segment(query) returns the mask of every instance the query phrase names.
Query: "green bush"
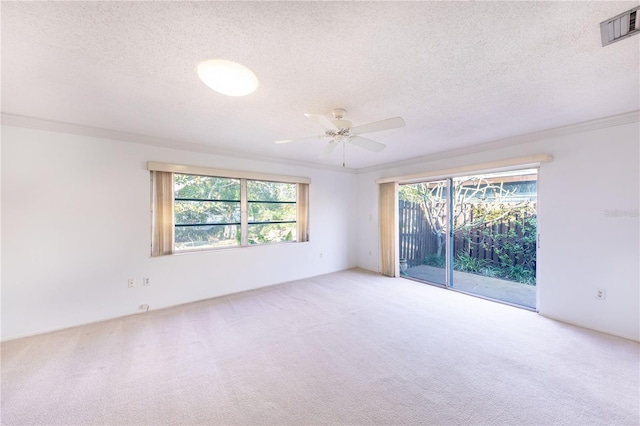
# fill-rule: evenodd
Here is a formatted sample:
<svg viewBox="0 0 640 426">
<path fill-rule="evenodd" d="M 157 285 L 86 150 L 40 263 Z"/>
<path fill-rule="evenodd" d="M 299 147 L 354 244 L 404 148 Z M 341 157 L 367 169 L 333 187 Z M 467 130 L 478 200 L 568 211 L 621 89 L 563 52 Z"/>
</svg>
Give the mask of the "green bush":
<svg viewBox="0 0 640 426">
<path fill-rule="evenodd" d="M 473 257 L 468 253 L 462 252 L 457 255 L 454 260 L 454 269 L 462 272 L 481 273 L 487 268 L 488 262 L 484 259 L 480 259 Z"/>
<path fill-rule="evenodd" d="M 503 278 L 514 281 L 526 284 L 535 285 L 535 271 L 532 270 L 522 265 L 513 265 L 502 269 L 501 273 Z"/>
<path fill-rule="evenodd" d="M 439 256 L 436 254 L 432 254 L 425 257 L 424 263 L 425 265 L 432 266 L 440 268 L 444 268 L 446 264 L 446 260 L 443 256 Z"/>
<path fill-rule="evenodd" d="M 457 255 L 454 264 L 454 268 L 461 271 L 477 273 L 527 284 L 535 285 L 537 229 L 537 216 L 529 216 L 527 211 L 511 210 L 505 205 L 488 212 L 481 207 L 474 206 L 473 215 L 480 216 L 487 215 L 488 219 L 496 218 L 495 222 L 462 229 L 458 235 L 465 239 L 468 246 L 475 246 L 484 250 L 492 251 L 493 260 L 477 259 L 466 253 Z"/>
</svg>

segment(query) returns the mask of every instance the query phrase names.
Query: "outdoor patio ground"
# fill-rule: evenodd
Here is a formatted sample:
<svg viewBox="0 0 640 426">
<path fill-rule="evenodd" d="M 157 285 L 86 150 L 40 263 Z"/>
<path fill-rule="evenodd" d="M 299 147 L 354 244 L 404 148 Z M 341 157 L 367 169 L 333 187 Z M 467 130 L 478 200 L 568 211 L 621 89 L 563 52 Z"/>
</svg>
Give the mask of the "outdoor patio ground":
<svg viewBox="0 0 640 426">
<path fill-rule="evenodd" d="M 524 284 L 516 282 L 464 272 L 453 271 L 453 284 L 452 288 L 462 291 L 530 308 L 535 309 L 536 305 L 536 286 Z M 445 269 L 426 265 L 419 265 L 417 266 L 408 268 L 406 272 L 406 277 L 438 284 L 442 283 L 444 279 Z"/>
</svg>

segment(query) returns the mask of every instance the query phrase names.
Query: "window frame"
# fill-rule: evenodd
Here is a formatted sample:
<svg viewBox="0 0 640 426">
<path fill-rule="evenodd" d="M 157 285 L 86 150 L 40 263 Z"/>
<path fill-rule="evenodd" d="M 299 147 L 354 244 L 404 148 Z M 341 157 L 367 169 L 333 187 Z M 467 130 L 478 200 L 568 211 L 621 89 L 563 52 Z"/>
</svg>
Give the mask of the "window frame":
<svg viewBox="0 0 640 426">
<path fill-rule="evenodd" d="M 299 185 L 297 185 L 296 192 L 295 201 L 283 201 L 257 200 L 249 199 L 248 190 L 249 182 L 266 182 L 280 184 L 292 184 L 288 182 L 280 182 L 269 180 L 247 179 L 241 181 L 241 189 L 243 182 L 245 188 L 246 210 L 247 216 L 246 221 L 247 231 L 241 235 L 246 235 L 247 239 L 247 245 L 253 246 L 269 244 L 273 244 L 291 242 L 298 242 L 298 232 L 296 232 L 296 240 L 292 241 L 281 241 L 269 243 L 251 243 L 248 241 L 249 231 L 249 226 L 252 225 L 277 224 L 288 224 L 292 223 L 296 224 L 296 229 L 298 222 L 298 216 L 300 212 L 298 208 L 298 199 Z M 258 222 L 249 220 L 249 209 L 250 203 L 277 204 L 294 204 L 296 207 L 296 219 L 292 221 L 266 221 Z M 242 191 L 241 193 L 241 199 L 242 197 Z"/>
<path fill-rule="evenodd" d="M 213 176 L 179 173 L 173 173 L 174 193 L 173 203 L 174 221 L 174 236 L 179 228 L 199 227 L 234 226 L 241 228 L 242 216 L 242 197 L 241 195 L 242 179 Z M 199 176 L 217 179 L 226 179 L 230 181 L 237 181 L 239 191 L 238 194 L 238 199 L 214 199 L 177 197 L 175 193 L 176 175 L 189 176 Z M 222 203 L 237 203 L 240 214 L 237 222 L 195 223 L 176 223 L 176 201 L 186 201 L 206 204 L 219 202 Z M 240 247 L 241 243 L 222 246 L 208 246 L 200 248 L 197 247 L 178 249 L 174 238 L 174 252 L 177 253 L 215 249 Z"/>
<path fill-rule="evenodd" d="M 308 241 L 308 199 L 310 179 L 305 177 L 299 177 L 251 172 L 234 171 L 193 166 L 177 165 L 164 163 L 148 162 L 147 169 L 151 172 L 152 190 L 152 242 L 151 247 L 152 257 L 165 255 L 182 254 L 197 252 L 259 246 L 266 246 L 285 243 L 299 243 Z M 207 177 L 236 179 L 240 181 L 240 230 L 241 234 L 240 243 L 228 246 L 176 249 L 175 235 L 176 225 L 201 226 L 219 226 L 238 225 L 237 221 L 232 223 L 175 224 L 175 202 L 183 200 L 197 202 L 209 202 L 208 199 L 187 199 L 183 197 L 176 197 L 172 190 L 171 197 L 171 230 L 166 222 L 155 220 L 159 209 L 156 201 L 170 194 L 153 192 L 163 189 L 156 185 L 154 179 L 158 179 L 158 173 L 169 173 L 175 189 L 175 174 Z M 280 201 L 248 200 L 247 191 L 247 181 L 253 181 L 290 184 L 296 184 L 296 192 L 295 201 Z M 248 243 L 248 229 L 250 224 L 295 223 L 296 239 L 292 241 L 281 241 L 258 243 Z M 264 203 L 294 204 L 296 213 L 295 221 L 283 221 L 249 222 L 248 217 L 249 202 Z M 171 249 L 162 250 L 154 246 L 159 231 L 170 235 L 171 241 Z M 214 202 L 239 202 L 236 200 L 210 200 Z"/>
</svg>

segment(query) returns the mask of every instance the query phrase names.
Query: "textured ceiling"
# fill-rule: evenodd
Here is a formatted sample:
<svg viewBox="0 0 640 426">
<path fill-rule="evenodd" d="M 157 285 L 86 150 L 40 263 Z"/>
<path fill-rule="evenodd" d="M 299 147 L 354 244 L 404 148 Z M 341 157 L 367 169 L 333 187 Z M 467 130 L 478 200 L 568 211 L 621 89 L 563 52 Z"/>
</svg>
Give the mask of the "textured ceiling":
<svg viewBox="0 0 640 426">
<path fill-rule="evenodd" d="M 328 113 L 337 106 L 347 110 L 347 118 L 356 125 L 402 115 L 407 127 L 366 135 L 389 146 L 377 154 L 352 146 L 346 147 L 347 166 L 356 169 L 390 163 L 640 109 L 640 35 L 602 48 L 598 23 L 640 4 L 635 2 L 533 2 L 2 2 L 2 113 L 143 135 L 216 151 L 340 166 L 343 157 L 338 149 L 329 159 L 317 159 L 326 144 L 321 140 L 279 145 L 272 141 L 323 133 L 304 113 Z M 194 69 L 200 61 L 217 57 L 240 62 L 253 70 L 261 81 L 258 90 L 247 97 L 233 98 L 211 91 L 198 78 Z"/>
</svg>

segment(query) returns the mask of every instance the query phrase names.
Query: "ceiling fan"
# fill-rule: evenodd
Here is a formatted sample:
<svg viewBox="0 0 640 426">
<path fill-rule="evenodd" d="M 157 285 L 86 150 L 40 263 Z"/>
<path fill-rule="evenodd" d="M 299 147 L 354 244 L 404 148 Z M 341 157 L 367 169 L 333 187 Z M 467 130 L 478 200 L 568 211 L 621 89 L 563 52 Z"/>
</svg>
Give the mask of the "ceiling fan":
<svg viewBox="0 0 640 426">
<path fill-rule="evenodd" d="M 400 117 L 395 117 L 354 127 L 350 121 L 343 119 L 346 112 L 344 109 L 339 108 L 332 110 L 333 120 L 329 120 L 325 115 L 317 114 L 306 114 L 304 115 L 322 126 L 325 130 L 324 135 L 301 138 L 282 140 L 274 142 L 280 144 L 315 139 L 331 138 L 326 148 L 320 156 L 320 158 L 327 158 L 342 141 L 344 147 L 348 143 L 371 151 L 378 152 L 384 149 L 387 145 L 359 136 L 362 134 L 375 132 L 397 128 L 404 127 L 406 122 Z"/>
</svg>

